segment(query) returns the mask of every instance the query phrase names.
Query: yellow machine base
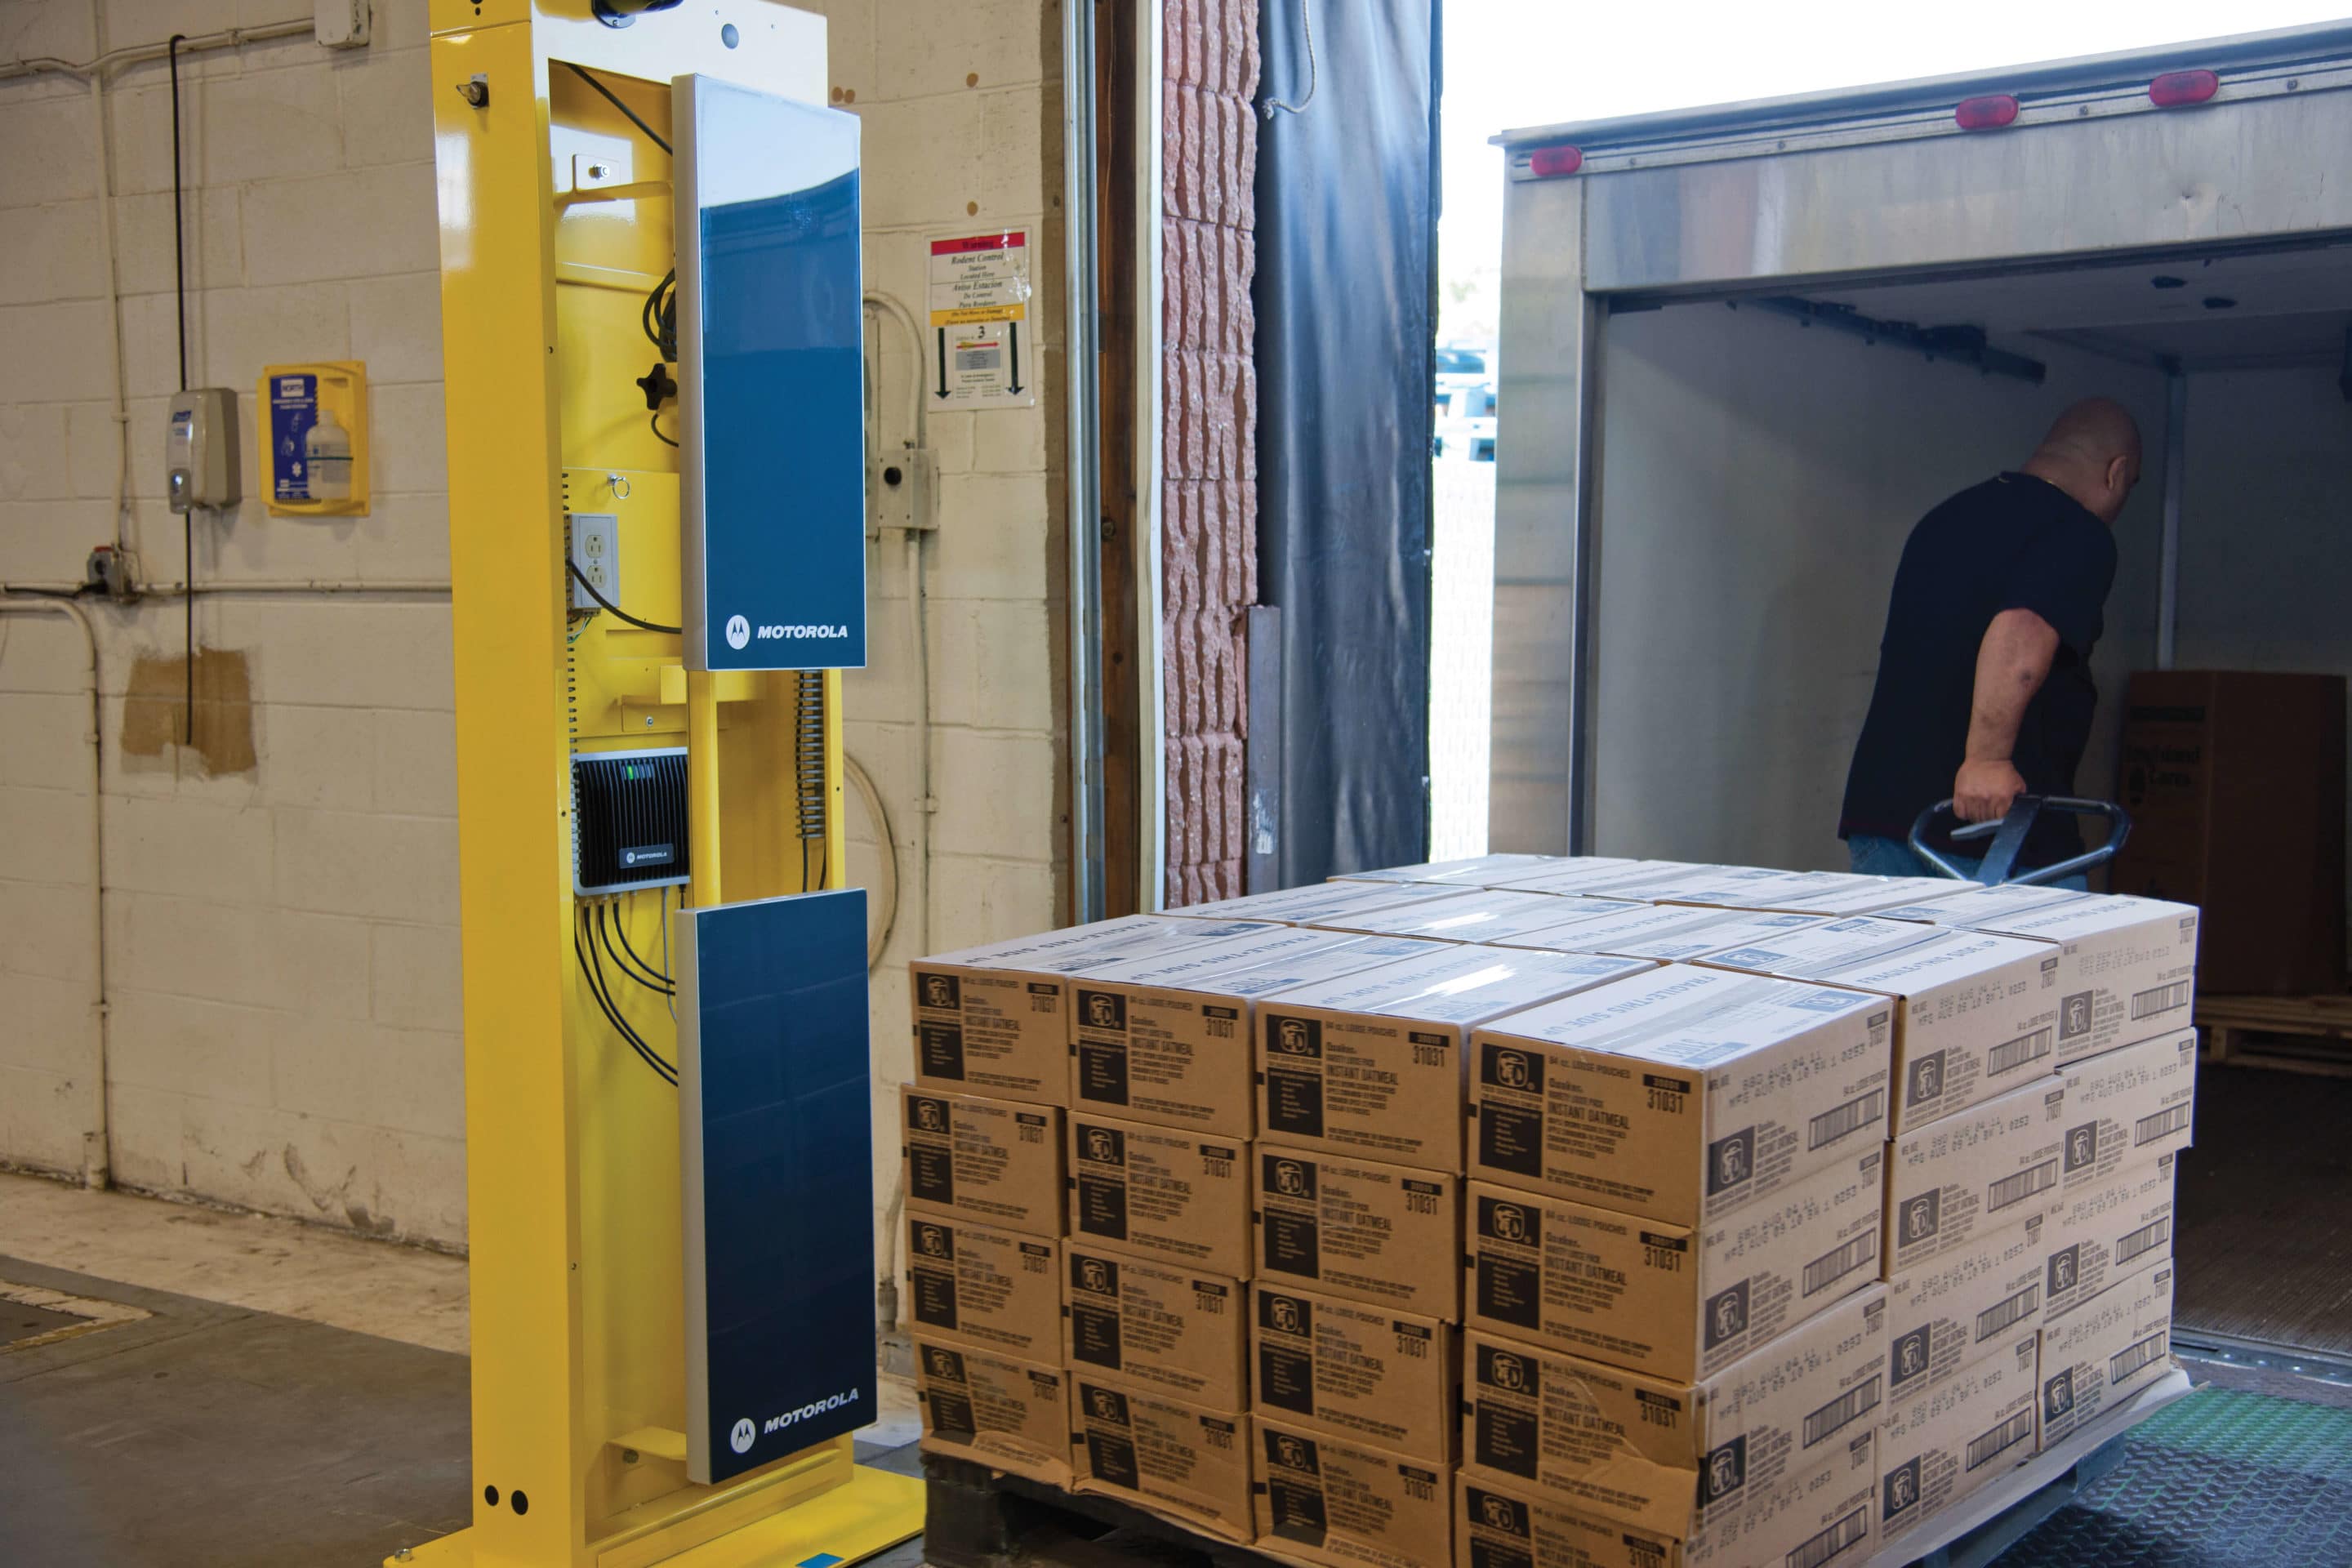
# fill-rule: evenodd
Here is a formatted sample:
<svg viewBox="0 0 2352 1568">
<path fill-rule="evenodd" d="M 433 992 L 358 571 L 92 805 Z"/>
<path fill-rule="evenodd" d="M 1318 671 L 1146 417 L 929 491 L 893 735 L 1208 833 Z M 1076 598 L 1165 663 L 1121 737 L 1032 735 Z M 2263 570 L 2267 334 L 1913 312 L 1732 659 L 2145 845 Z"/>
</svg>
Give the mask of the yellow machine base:
<svg viewBox="0 0 2352 1568">
<path fill-rule="evenodd" d="M 919 1479 L 857 1466 L 848 1483 L 661 1562 L 662 1568 L 824 1568 L 856 1563 L 921 1533 L 925 1519 L 925 1488 Z M 414 1548 L 405 1557 L 386 1559 L 384 1568 L 470 1568 L 474 1562 L 471 1531 L 463 1531 Z"/>
</svg>

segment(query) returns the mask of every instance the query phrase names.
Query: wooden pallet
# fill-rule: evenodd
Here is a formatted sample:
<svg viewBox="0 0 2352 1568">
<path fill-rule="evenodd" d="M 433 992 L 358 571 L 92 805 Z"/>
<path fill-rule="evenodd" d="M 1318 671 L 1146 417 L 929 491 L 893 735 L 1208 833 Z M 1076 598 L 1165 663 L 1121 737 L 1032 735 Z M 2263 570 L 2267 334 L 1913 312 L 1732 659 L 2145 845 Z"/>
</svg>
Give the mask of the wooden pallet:
<svg viewBox="0 0 2352 1568">
<path fill-rule="evenodd" d="M 925 1453 L 923 1462 L 928 1498 L 925 1551 L 930 1568 L 1286 1568 L 1272 1557 L 1208 1537 L 1142 1510 L 1104 1497 L 1082 1496 L 958 1458 Z"/>
<path fill-rule="evenodd" d="M 2193 1019 L 2205 1035 L 2203 1059 L 2210 1063 L 2251 1066 L 2332 1076 L 2352 1076 L 2352 994 L 2322 994 L 2305 996 L 2235 995 L 2197 997 Z"/>
</svg>

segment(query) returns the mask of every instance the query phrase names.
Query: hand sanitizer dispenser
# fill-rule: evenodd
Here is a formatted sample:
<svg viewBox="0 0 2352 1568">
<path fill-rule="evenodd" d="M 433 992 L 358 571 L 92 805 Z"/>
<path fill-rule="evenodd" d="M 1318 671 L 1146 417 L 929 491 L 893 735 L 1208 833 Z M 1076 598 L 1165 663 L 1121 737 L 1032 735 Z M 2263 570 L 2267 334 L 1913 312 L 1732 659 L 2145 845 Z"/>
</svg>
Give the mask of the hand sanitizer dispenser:
<svg viewBox="0 0 2352 1568">
<path fill-rule="evenodd" d="M 168 504 L 172 512 L 185 513 L 194 508 L 231 507 L 239 501 L 236 393 L 224 387 L 181 390 L 172 395 L 167 416 L 165 459 Z"/>
</svg>

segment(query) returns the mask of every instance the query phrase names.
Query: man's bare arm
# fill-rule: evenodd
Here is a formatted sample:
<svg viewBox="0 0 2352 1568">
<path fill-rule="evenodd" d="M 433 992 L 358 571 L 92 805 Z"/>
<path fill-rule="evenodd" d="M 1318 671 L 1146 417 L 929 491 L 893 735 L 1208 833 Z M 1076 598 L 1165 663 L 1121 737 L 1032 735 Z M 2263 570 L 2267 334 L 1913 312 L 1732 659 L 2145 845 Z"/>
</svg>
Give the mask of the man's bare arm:
<svg viewBox="0 0 2352 1568">
<path fill-rule="evenodd" d="M 1963 763 L 1954 782 L 1955 812 L 1963 821 L 1977 822 L 2003 817 L 2025 784 L 2011 762 L 2019 728 L 2029 703 L 2046 679 L 2059 644 L 2058 632 L 2032 610 L 2019 608 L 2004 611 L 1993 618 L 1980 644 L 1976 671 L 1970 725 Z"/>
</svg>

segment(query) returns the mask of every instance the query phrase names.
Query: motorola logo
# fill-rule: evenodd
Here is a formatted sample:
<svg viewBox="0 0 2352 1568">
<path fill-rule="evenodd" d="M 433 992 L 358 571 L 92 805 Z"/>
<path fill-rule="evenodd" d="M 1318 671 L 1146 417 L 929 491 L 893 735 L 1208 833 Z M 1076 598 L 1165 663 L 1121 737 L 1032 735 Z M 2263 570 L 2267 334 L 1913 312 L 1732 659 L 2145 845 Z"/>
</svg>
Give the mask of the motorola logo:
<svg viewBox="0 0 2352 1568">
<path fill-rule="evenodd" d="M 730 618 L 725 625 L 724 633 L 729 647 L 740 650 L 747 647 L 751 639 L 751 626 L 746 616 L 737 615 Z"/>
<path fill-rule="evenodd" d="M 738 1455 L 747 1453 L 753 1445 L 758 1436 L 758 1430 L 753 1421 L 749 1418 L 742 1418 L 733 1425 L 730 1436 L 730 1448 Z"/>
</svg>

